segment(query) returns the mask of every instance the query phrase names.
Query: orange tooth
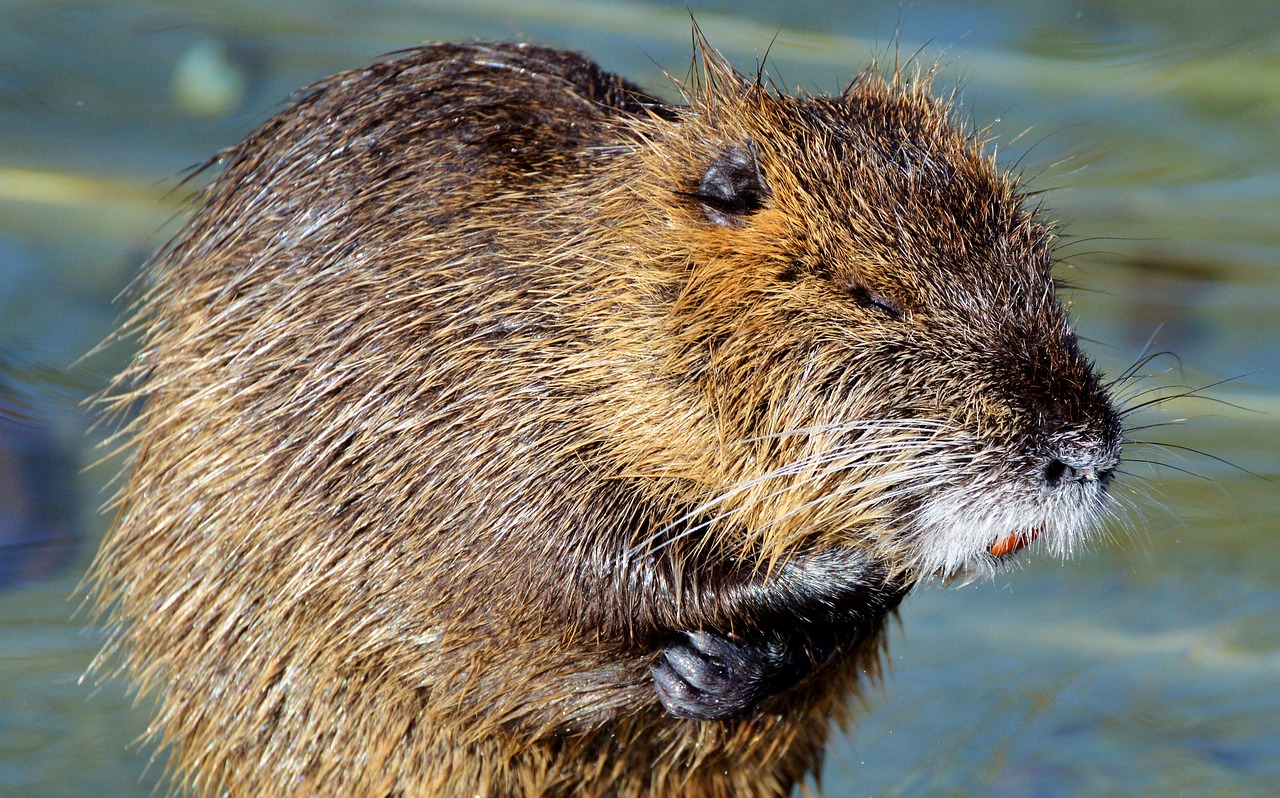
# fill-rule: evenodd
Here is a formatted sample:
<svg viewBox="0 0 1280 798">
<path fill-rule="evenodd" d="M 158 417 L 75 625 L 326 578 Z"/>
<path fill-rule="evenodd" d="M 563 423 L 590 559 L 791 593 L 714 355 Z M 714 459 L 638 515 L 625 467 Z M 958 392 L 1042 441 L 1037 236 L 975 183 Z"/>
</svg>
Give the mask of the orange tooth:
<svg viewBox="0 0 1280 798">
<path fill-rule="evenodd" d="M 989 550 L 992 555 L 998 557 L 1011 553 L 1020 549 L 1027 545 L 1028 541 L 1021 532 L 1016 532 L 997 542 L 991 546 Z"/>
</svg>

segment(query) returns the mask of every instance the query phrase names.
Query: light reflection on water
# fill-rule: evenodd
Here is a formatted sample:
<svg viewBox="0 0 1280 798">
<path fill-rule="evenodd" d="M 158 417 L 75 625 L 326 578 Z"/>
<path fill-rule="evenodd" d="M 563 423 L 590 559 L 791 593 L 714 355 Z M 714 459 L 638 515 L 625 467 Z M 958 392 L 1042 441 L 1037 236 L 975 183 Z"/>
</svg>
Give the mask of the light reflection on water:
<svg viewBox="0 0 1280 798">
<path fill-rule="evenodd" d="M 963 89 L 963 115 L 980 125 L 999 117 L 1000 150 L 1008 163 L 1020 157 L 1072 234 L 1059 274 L 1081 287 L 1070 295 L 1091 353 L 1114 375 L 1134 360 L 1150 337 L 1179 355 L 1152 364 L 1160 384 L 1197 386 L 1237 378 L 1206 392 L 1214 401 L 1182 400 L 1140 416 L 1140 423 L 1190 419 L 1143 435 L 1212 454 L 1271 479 L 1277 479 L 1280 297 L 1280 9 L 1270 2 L 1178 5 L 1175 11 L 1141 3 L 1010 3 L 913 5 L 836 14 L 820 3 L 789 3 L 786 11 L 696 8 L 706 33 L 742 67 L 751 67 L 776 33 L 770 63 L 789 85 L 833 91 L 902 29 L 903 50 L 940 54 Z M 1133 529 L 1066 565 L 1038 560 L 992 584 L 954 590 L 924 588 L 907 600 L 891 649 L 893 672 L 849 739 L 833 746 L 824 785 L 831 795 L 1265 795 L 1280 782 L 1280 509 L 1275 484 L 1179 448 L 1131 450 L 1192 473 L 1130 462 L 1126 498 L 1139 508 Z M 49 366 L 68 366 L 105 336 L 121 308 L 110 303 L 163 235 L 180 199 L 173 175 L 240 137 L 298 85 L 419 40 L 526 37 L 581 49 L 656 90 L 664 85 L 657 63 L 680 75 L 689 56 L 688 20 L 683 5 L 539 3 L 512 12 L 505 4 L 252 4 L 227 2 L 64 7 L 6 3 L 0 28 L 0 354 L 16 363 L 19 383 L 40 383 Z M 85 539 L 70 564 L 0 593 L 0 794 L 17 796 L 150 795 L 163 763 L 146 766 L 147 749 L 129 745 L 146 727 L 114 681 L 96 690 L 76 684 L 98 644 L 69 597 L 106 522 L 92 512 L 111 469 L 86 471 L 71 517 Z M 124 350 L 78 363 L 54 390 L 35 390 L 37 451 L 59 456 L 87 425 L 74 402 L 120 365 Z M 212 112 L 173 87 L 180 64 L 204 47 L 193 73 L 229 65 L 238 75 Z M 95 456 L 65 451 L 64 473 Z"/>
</svg>

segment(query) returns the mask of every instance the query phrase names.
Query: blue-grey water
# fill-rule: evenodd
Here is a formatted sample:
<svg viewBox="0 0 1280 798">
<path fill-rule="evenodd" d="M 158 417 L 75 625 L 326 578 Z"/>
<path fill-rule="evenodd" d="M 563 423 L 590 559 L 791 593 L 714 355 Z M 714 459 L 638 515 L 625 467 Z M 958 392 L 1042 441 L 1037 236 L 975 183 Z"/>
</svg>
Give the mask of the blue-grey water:
<svg viewBox="0 0 1280 798">
<path fill-rule="evenodd" d="M 1178 353 L 1151 363 L 1138 390 L 1212 386 L 1139 415 L 1135 423 L 1179 422 L 1133 434 L 1166 445 L 1134 447 L 1118 489 L 1131 519 L 1070 563 L 1039 559 L 992 582 L 960 588 L 925 586 L 906 601 L 891 642 L 891 675 L 867 700 L 855 729 L 832 745 L 822 784 L 831 796 L 1263 796 L 1280 794 L 1280 94 L 1280 4 L 1273 2 L 1059 2 L 771 3 L 739 1 L 691 4 L 706 35 L 743 69 L 753 69 L 769 45 L 769 67 L 787 86 L 834 92 L 874 56 L 899 48 L 946 64 L 939 87 L 961 86 L 961 115 L 978 126 L 993 122 L 1002 160 L 1020 166 L 1066 225 L 1059 276 L 1078 287 L 1067 294 L 1091 352 L 1111 375 L 1124 370 L 1148 345 Z M 0 461 L 0 796 L 151 796 L 165 769 L 139 741 L 147 722 L 117 682 L 80 682 L 99 642 L 79 608 L 75 587 L 108 521 L 95 509 L 109 497 L 113 466 L 92 467 L 100 438 L 79 402 L 130 356 L 126 346 L 79 359 L 108 335 L 123 308 L 113 302 L 168 231 L 184 197 L 177 175 L 237 139 L 304 83 L 419 41 L 517 37 L 580 49 L 655 91 L 671 93 L 662 69 L 682 75 L 690 57 L 690 13 L 681 2 L 347 2 L 10 2 L 0 3 Z"/>
</svg>

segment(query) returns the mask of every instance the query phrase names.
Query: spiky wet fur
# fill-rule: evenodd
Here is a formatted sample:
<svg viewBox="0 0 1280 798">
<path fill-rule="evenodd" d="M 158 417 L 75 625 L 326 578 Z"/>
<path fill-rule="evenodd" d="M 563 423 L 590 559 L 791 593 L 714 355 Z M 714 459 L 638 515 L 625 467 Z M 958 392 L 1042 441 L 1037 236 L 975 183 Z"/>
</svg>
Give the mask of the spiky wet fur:
<svg viewBox="0 0 1280 798">
<path fill-rule="evenodd" d="M 831 723 L 841 723 L 862 676 L 876 672 L 883 619 L 900 593 L 858 615 L 832 661 L 740 719 L 701 722 L 670 717 L 655 697 L 650 668 L 671 634 L 704 628 L 735 636 L 807 620 L 735 601 L 734 585 L 771 589 L 790 566 L 812 580 L 814 555 L 872 561 L 883 585 L 992 566 L 991 541 L 1021 525 L 1044 524 L 1041 539 L 1066 552 L 1103 508 L 1101 486 L 1054 494 L 1041 478 L 1046 451 L 1076 441 L 1115 458 L 1114 414 L 1076 345 L 1049 279 L 1051 234 L 926 84 L 868 71 L 841 96 L 789 97 L 735 73 L 708 48 L 684 106 L 664 106 L 574 55 L 519 44 L 427 47 L 323 82 L 220 159 L 224 167 L 189 225 L 151 267 L 136 324 L 144 343 L 108 399 L 121 412 L 139 408 L 124 434 L 133 467 L 91 578 L 113 633 L 107 647 L 139 691 L 158 698 L 153 730 L 179 782 L 197 795 L 456 795 L 781 796 L 818 767 Z M 698 194 L 700 177 L 731 146 L 752 153 L 768 186 L 761 208 L 713 209 Z"/>
</svg>

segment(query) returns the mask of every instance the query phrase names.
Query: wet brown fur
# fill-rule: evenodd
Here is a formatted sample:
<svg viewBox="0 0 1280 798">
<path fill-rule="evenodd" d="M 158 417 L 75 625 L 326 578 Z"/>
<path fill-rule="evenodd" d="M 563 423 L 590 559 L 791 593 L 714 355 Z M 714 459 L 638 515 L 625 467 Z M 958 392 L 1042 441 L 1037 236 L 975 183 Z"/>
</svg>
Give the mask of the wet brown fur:
<svg viewBox="0 0 1280 798">
<path fill-rule="evenodd" d="M 711 628 L 733 634 L 788 620 L 733 603 L 731 585 L 765 583 L 797 556 L 839 548 L 868 552 L 905 586 L 920 576 L 917 538 L 896 523 L 924 461 L 975 466 L 1023 452 L 1048 414 L 1088 429 L 1106 403 L 1076 345 L 1049 279 L 1051 233 L 924 81 L 868 71 L 841 96 L 790 97 L 736 73 L 708 49 L 684 107 L 663 105 L 574 55 L 523 45 L 441 45 L 327 79 L 228 153 L 192 222 L 152 266 L 140 306 L 141 352 L 110 395 L 116 409 L 141 408 L 125 433 L 133 460 L 114 527 L 94 566 L 95 596 L 114 629 L 108 649 L 140 692 L 158 697 L 153 731 L 180 783 L 197 795 L 456 795 L 781 796 L 818 767 L 831 725 L 844 722 L 861 679 L 877 670 L 883 613 L 865 616 L 831 662 L 741 719 L 701 722 L 670 717 L 655 697 L 650 668 L 672 630 Z M 707 167 L 731 146 L 749 147 L 769 183 L 762 207 L 720 216 L 696 195 Z"/>
</svg>

